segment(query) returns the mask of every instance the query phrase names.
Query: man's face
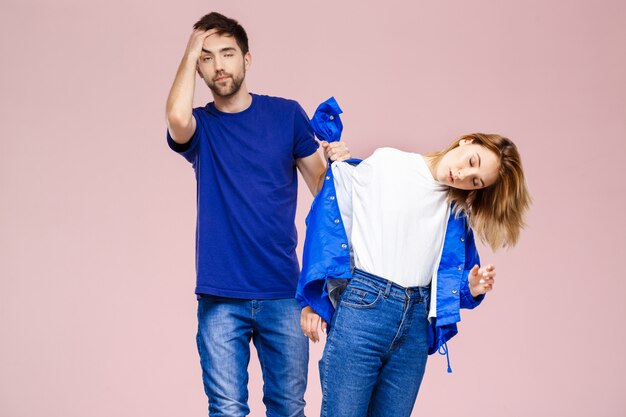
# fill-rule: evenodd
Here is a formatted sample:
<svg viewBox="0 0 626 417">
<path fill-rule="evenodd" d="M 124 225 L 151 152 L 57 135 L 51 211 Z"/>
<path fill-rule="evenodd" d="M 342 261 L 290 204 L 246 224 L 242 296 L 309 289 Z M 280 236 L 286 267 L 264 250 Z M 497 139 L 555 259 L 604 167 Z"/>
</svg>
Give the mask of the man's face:
<svg viewBox="0 0 626 417">
<path fill-rule="evenodd" d="M 204 80 L 215 96 L 224 97 L 228 97 L 232 96 L 238 92 L 244 80 L 246 71 L 249 67 L 250 63 L 250 56 L 249 52 L 244 56 L 234 37 L 226 35 L 220 35 L 213 33 L 208 36 L 204 41 L 201 55 L 198 64 L 198 71 L 200 75 Z"/>
</svg>

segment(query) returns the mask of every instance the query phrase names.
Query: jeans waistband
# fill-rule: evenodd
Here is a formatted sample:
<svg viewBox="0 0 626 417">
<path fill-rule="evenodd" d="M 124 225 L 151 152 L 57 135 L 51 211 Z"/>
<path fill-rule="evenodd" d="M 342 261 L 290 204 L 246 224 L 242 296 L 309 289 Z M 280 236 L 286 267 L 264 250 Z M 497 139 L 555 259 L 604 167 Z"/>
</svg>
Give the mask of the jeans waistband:
<svg viewBox="0 0 626 417">
<path fill-rule="evenodd" d="M 430 295 L 430 286 L 420 287 L 404 287 L 400 285 L 381 277 L 356 268 L 353 271 L 353 279 L 357 279 L 365 282 L 374 287 L 385 291 L 384 295 L 386 296 L 393 295 L 404 297 L 428 299 Z"/>
</svg>

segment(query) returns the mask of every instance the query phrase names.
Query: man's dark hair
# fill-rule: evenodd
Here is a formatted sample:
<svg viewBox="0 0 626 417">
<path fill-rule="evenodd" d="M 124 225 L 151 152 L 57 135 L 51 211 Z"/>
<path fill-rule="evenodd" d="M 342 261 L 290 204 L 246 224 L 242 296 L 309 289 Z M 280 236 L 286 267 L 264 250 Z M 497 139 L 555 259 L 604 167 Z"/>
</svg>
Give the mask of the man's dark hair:
<svg viewBox="0 0 626 417">
<path fill-rule="evenodd" d="M 235 20 L 216 12 L 212 12 L 204 16 L 194 25 L 194 29 L 208 30 L 217 29 L 217 34 L 221 35 L 224 34 L 234 37 L 244 56 L 249 51 L 248 42 L 248 37 L 243 27 Z"/>
</svg>

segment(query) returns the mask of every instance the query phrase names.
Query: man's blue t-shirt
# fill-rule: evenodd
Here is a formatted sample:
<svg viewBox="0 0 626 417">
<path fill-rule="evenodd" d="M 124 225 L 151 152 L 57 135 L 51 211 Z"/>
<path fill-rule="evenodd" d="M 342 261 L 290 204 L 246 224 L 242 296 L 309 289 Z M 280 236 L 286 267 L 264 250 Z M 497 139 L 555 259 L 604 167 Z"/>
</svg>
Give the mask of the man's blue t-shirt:
<svg viewBox="0 0 626 417">
<path fill-rule="evenodd" d="M 167 138 L 169 146 L 192 163 L 197 179 L 196 267 L 197 277 L 196 293 L 238 298 L 255 299 L 289 298 L 294 296 L 299 272 L 296 254 L 297 234 L 294 222 L 297 194 L 296 160 L 310 155 L 318 148 L 306 114 L 296 101 L 279 98 L 252 94 L 252 105 L 240 113 L 224 113 L 216 109 L 213 102 L 192 111 L 198 125 L 189 143 L 181 145 L 174 142 L 168 132 Z"/>
</svg>

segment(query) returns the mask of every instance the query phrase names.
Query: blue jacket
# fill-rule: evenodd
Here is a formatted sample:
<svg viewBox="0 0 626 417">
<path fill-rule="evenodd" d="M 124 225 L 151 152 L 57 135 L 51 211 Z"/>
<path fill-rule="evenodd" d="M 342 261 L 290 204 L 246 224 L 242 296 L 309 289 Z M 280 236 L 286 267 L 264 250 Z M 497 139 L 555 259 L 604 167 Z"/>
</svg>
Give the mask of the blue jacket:
<svg viewBox="0 0 626 417">
<path fill-rule="evenodd" d="M 329 165 L 322 189 L 316 196 L 306 219 L 306 232 L 301 273 L 296 294 L 297 299 L 303 307 L 309 305 L 330 325 L 334 310 L 326 289 L 326 280 L 339 279 L 350 279 L 352 276 L 349 241 L 343 223 L 336 195 L 332 170 Z M 468 226 L 464 215 L 456 216 L 451 209 L 439 264 L 436 283 L 431 289 L 431 299 L 436 299 L 436 318 L 431 319 L 429 338 L 429 355 L 438 352 L 447 354 L 447 342 L 458 332 L 456 323 L 460 321 L 460 308 L 472 309 L 480 304 L 485 295 L 473 299 L 468 286 L 468 275 L 473 266 L 480 263 L 472 231 Z M 342 126 L 339 117 L 341 110 L 332 97 L 320 106 L 314 116 L 311 123 L 319 138 L 329 141 L 340 140 Z M 346 162 L 357 164 L 359 160 L 350 160 Z"/>
</svg>

